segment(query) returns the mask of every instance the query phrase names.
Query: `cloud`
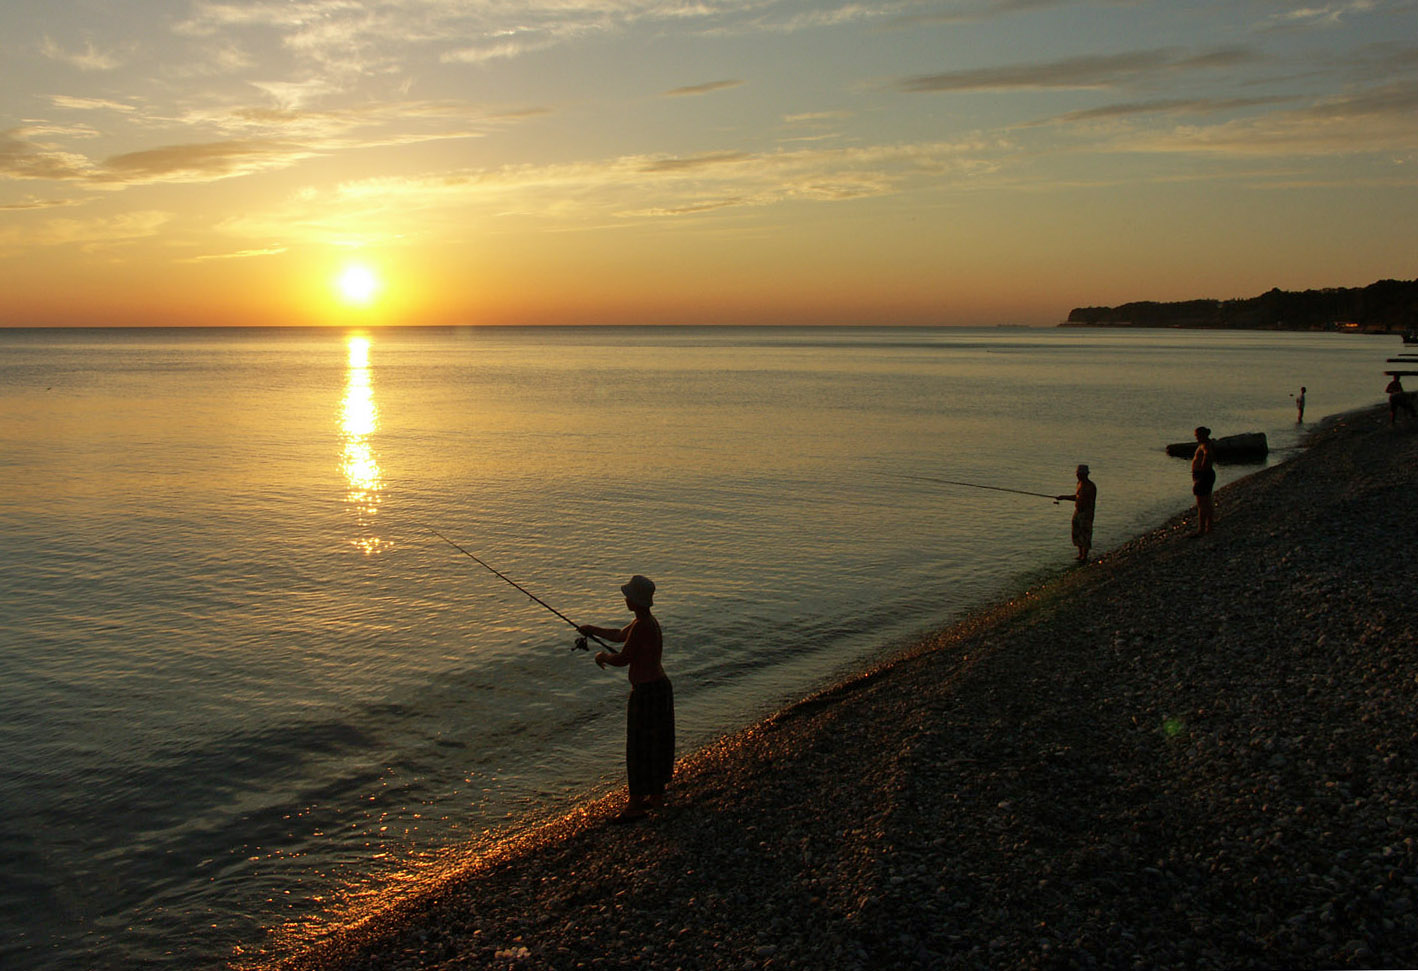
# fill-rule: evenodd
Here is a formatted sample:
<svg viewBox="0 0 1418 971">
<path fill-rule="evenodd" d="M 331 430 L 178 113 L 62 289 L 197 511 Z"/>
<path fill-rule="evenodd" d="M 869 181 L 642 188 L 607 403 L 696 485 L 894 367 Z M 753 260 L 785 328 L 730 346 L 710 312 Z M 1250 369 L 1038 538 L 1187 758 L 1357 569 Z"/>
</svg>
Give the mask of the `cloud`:
<svg viewBox="0 0 1418 971">
<path fill-rule="evenodd" d="M 738 208 L 763 207 L 792 202 L 834 202 L 893 194 L 915 186 L 967 182 L 996 171 L 998 156 L 1012 148 L 1001 140 L 967 139 L 957 142 L 914 143 L 828 149 L 819 147 L 758 153 L 726 151 L 683 157 L 632 155 L 575 163 L 538 166 L 527 165 L 348 182 L 333 192 L 311 191 L 266 216 L 250 215 L 223 225 L 224 231 L 249 238 L 287 238 L 296 224 L 305 241 L 321 241 L 352 226 L 378 225 L 391 235 L 404 226 L 428 227 L 431 214 L 449 236 L 462 233 L 472 221 L 491 231 L 499 218 L 543 219 L 553 228 L 576 229 L 630 224 L 639 219 L 695 216 Z"/>
<path fill-rule="evenodd" d="M 627 211 L 621 215 L 632 217 L 660 218 L 699 214 L 712 211 L 752 204 L 753 200 L 745 197 L 736 197 L 727 199 L 710 201 L 670 208 L 653 208 Z"/>
<path fill-rule="evenodd" d="M 894 28 L 911 28 L 922 26 L 973 23 L 999 19 L 1006 16 L 1057 7 L 1072 6 L 1099 6 L 1105 4 L 1126 7 L 1137 5 L 1137 0 L 983 0 L 972 5 L 957 3 L 948 9 L 916 12 L 919 3 L 898 5 L 909 11 L 892 20 L 890 26 Z"/>
<path fill-rule="evenodd" d="M 235 138 L 268 138 L 286 141 L 299 140 L 323 152 L 346 151 L 362 148 L 425 143 L 433 141 L 481 137 L 523 122 L 554 113 L 546 107 L 498 108 L 457 101 L 395 101 L 362 103 L 353 107 L 325 110 L 248 106 L 214 112 L 192 113 L 185 121 L 214 128 Z"/>
<path fill-rule="evenodd" d="M 297 109 L 322 97 L 338 92 L 338 87 L 323 79 L 314 79 L 301 82 L 251 82 L 252 86 L 266 94 L 279 106 L 286 109 Z"/>
<path fill-rule="evenodd" d="M 198 263 L 236 259 L 244 259 L 280 255 L 287 252 L 287 247 L 280 246 L 255 249 L 248 249 L 235 252 L 226 253 L 208 254 L 190 257 L 180 261 L 187 263 Z"/>
<path fill-rule="evenodd" d="M 74 97 L 62 95 L 55 95 L 50 98 L 52 104 L 61 109 L 78 110 L 94 110 L 130 113 L 137 110 L 136 106 L 103 99 Z"/>
<path fill-rule="evenodd" d="M 828 111 L 809 112 L 787 115 L 783 116 L 783 121 L 788 124 L 815 124 L 824 122 L 844 120 L 852 117 L 852 112 L 841 110 L 832 110 Z"/>
<path fill-rule="evenodd" d="M 687 171 L 740 162 L 753 157 L 747 153 L 726 151 L 687 157 L 674 157 L 654 159 L 646 162 L 642 170 L 650 173 Z"/>
<path fill-rule="evenodd" d="M 1273 15 L 1265 22 L 1265 26 L 1277 29 L 1308 29 L 1338 26 L 1353 16 L 1373 12 L 1379 5 L 1373 0 L 1345 0 L 1340 2 L 1298 7 L 1285 10 Z"/>
<path fill-rule="evenodd" d="M 443 53 L 440 57 L 440 62 L 449 63 L 481 64 L 497 60 L 511 60 L 527 54 L 546 50 L 556 46 L 557 41 L 553 39 L 545 39 L 536 41 L 505 40 L 490 44 L 465 47 Z"/>
<path fill-rule="evenodd" d="M 74 52 L 66 51 L 46 35 L 39 51 L 49 59 L 65 63 L 84 71 L 108 71 L 116 69 L 126 64 L 130 52 L 103 51 L 95 47 L 91 41 L 87 43 L 82 51 Z"/>
<path fill-rule="evenodd" d="M 76 200 L 68 199 L 32 199 L 19 202 L 4 204 L 0 204 L 0 211 L 17 212 L 72 207 L 82 204 Z"/>
<path fill-rule="evenodd" d="M 106 160 L 100 171 L 91 175 L 88 180 L 96 183 L 130 185 L 163 182 L 205 182 L 251 174 L 255 172 L 286 167 L 304 159 L 320 154 L 299 143 L 256 139 L 177 145 L 117 155 Z"/>
<path fill-rule="evenodd" d="M 1147 114 L 1215 114 L 1294 101 L 1295 96 L 1220 99 L 1172 99 L 1113 104 L 1070 112 L 1056 116 L 1040 123 L 1075 123 L 1114 119 Z"/>
<path fill-rule="evenodd" d="M 696 96 L 737 87 L 746 83 L 741 80 L 720 80 L 672 89 L 663 93 L 664 97 Z"/>
<path fill-rule="evenodd" d="M 92 164 L 82 155 L 60 151 L 49 145 L 32 141 L 33 137 L 42 131 L 32 128 L 18 128 L 0 132 L 0 179 L 76 180 L 86 178 L 92 171 Z"/>
<path fill-rule="evenodd" d="M 289 107 L 242 107 L 212 112 L 191 112 L 175 120 L 185 128 L 214 130 L 229 137 L 174 144 L 116 154 L 100 162 L 79 153 L 63 150 L 55 143 L 58 138 L 96 138 L 101 133 L 89 126 L 34 125 L 0 132 L 0 179 L 69 181 L 109 189 L 148 184 L 209 182 L 291 167 L 304 160 L 365 149 L 422 144 L 435 141 L 474 138 L 551 113 L 544 107 L 496 108 L 459 101 L 410 101 L 361 104 L 351 108 L 316 111 Z M 65 107 L 107 109 L 111 102 L 60 98 Z"/>
<path fill-rule="evenodd" d="M 188 17 L 173 28 L 179 36 L 234 45 L 240 39 L 270 47 L 268 35 L 274 35 L 276 46 L 298 59 L 318 66 L 323 76 L 344 83 L 382 71 L 398 71 L 413 61 L 479 65 L 536 54 L 583 40 L 618 35 L 642 25 L 657 26 L 680 34 L 737 35 L 768 31 L 783 33 L 883 20 L 918 8 L 922 0 L 883 0 L 840 3 L 834 6 L 790 0 L 367 0 L 195 0 Z"/>
<path fill-rule="evenodd" d="M 1359 154 L 1384 153 L 1411 156 L 1418 151 L 1418 127 L 1411 121 L 1418 113 L 1418 82 L 1402 81 L 1323 99 L 1303 107 L 1209 126 L 1180 126 L 1169 131 L 1130 134 L 1122 137 L 1115 146 L 1127 150 L 1237 156 L 1279 156 L 1289 158 L 1302 155 L 1339 157 Z"/>
<path fill-rule="evenodd" d="M 28 247 L 78 245 L 90 250 L 131 242 L 157 235 L 171 219 L 171 214 L 159 211 L 143 210 L 107 217 L 86 220 L 68 219 L 50 219 L 36 226 L 12 227 L 0 233 L 0 249 L 18 246 Z"/>
<path fill-rule="evenodd" d="M 973 69 L 904 78 L 897 82 L 896 89 L 910 93 L 1062 88 L 1070 89 L 1109 88 L 1128 82 L 1184 71 L 1230 67 L 1257 59 L 1255 55 L 1243 49 L 1223 49 L 1187 56 L 1179 56 L 1174 49 L 1164 48 L 1105 55 L 1089 55 L 1048 62 Z"/>
</svg>

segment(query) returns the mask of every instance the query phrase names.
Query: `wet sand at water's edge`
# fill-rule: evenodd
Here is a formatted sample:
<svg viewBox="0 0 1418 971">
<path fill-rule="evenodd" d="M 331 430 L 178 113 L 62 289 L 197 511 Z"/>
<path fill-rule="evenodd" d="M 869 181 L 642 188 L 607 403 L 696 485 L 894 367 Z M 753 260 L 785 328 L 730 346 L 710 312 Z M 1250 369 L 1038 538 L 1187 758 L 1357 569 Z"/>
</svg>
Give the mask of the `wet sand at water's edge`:
<svg viewBox="0 0 1418 971">
<path fill-rule="evenodd" d="M 1418 423 L 1389 427 L 1386 408 L 1338 418 L 1299 455 L 1220 490 L 1216 533 L 1193 540 L 1190 512 L 1074 571 L 945 631 L 897 659 L 813 697 L 680 763 L 669 806 L 640 824 L 610 825 L 618 800 L 588 805 L 282 965 L 288 969 L 617 968 L 1305 968 L 1418 966 L 1418 611 L 1413 566 L 1418 557 Z M 1178 508 L 1188 501 L 1187 467 L 1178 463 Z"/>
</svg>

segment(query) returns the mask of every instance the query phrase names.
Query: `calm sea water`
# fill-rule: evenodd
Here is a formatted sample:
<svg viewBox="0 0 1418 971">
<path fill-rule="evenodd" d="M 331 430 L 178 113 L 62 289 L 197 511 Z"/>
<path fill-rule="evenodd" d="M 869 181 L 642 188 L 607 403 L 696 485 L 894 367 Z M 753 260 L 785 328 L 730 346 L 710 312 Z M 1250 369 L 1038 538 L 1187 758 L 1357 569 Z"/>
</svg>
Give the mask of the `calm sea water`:
<svg viewBox="0 0 1418 971">
<path fill-rule="evenodd" d="M 1188 466 L 1161 451 L 1205 422 L 1218 434 L 1265 430 L 1277 460 L 1298 441 L 1291 394 L 1308 385 L 1310 419 L 1379 401 L 1392 339 L 1349 336 L 1056 330 L 604 329 L 0 331 L 0 965 L 10 969 L 207 967 L 289 945 L 268 932 L 291 921 L 338 912 L 347 895 L 421 866 L 490 829 L 526 823 L 621 782 L 624 679 L 572 651 L 572 629 L 422 527 L 428 523 L 582 624 L 627 620 L 617 587 L 634 571 L 655 578 L 684 752 L 745 724 L 862 663 L 1070 561 L 1069 504 L 907 478 L 933 476 L 1046 493 L 1072 492 L 1074 465 L 1089 462 L 1100 490 L 1096 542 L 1102 550 L 1190 505 Z"/>
</svg>

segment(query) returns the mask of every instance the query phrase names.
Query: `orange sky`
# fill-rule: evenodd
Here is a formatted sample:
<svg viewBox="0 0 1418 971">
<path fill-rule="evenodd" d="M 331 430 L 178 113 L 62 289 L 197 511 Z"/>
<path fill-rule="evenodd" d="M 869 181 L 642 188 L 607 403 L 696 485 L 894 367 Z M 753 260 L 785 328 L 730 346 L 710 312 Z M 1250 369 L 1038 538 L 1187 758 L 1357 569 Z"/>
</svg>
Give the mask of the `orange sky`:
<svg viewBox="0 0 1418 971">
<path fill-rule="evenodd" d="M 1418 236 L 1418 12 L 1401 0 L 1354 0 L 1304 7 L 1266 0 L 1213 4 L 1073 0 L 849 3 L 614 0 L 437 0 L 119 3 L 85 11 L 37 0 L 12 0 L 0 9 L 0 50 L 7 64 L 0 113 L 0 325 L 690 323 L 1056 324 L 1075 305 L 1212 297 L 1414 278 Z M 367 307 L 343 300 L 333 281 L 355 260 L 379 276 L 379 293 Z"/>
</svg>

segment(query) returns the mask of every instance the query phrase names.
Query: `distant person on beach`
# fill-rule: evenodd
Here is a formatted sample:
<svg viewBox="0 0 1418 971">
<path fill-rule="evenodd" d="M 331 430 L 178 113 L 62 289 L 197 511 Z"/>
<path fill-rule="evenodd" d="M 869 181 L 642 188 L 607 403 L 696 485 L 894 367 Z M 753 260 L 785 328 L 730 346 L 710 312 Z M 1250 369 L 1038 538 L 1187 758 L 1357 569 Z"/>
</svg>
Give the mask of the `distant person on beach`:
<svg viewBox="0 0 1418 971">
<path fill-rule="evenodd" d="M 1197 529 L 1193 536 L 1200 536 L 1211 532 L 1214 525 L 1214 501 L 1212 495 L 1216 477 L 1214 466 L 1213 443 L 1210 436 L 1212 431 L 1203 425 L 1194 429 L 1198 445 L 1193 455 L 1191 466 L 1193 482 L 1193 493 L 1196 498 L 1198 517 Z"/>
<path fill-rule="evenodd" d="M 1077 561 L 1086 564 L 1091 546 L 1097 491 L 1096 484 L 1089 479 L 1089 467 L 1085 464 L 1079 464 L 1076 470 L 1078 483 L 1074 495 L 1064 494 L 1056 497 L 1058 501 L 1072 500 L 1075 505 L 1072 521 L 1072 542 L 1078 549 Z"/>
<path fill-rule="evenodd" d="M 1405 391 L 1401 383 L 1400 375 L 1394 375 L 1385 390 L 1389 397 L 1390 419 L 1390 425 L 1394 424 L 1399 410 L 1405 411 L 1409 417 L 1417 417 L 1413 400 L 1413 393 Z"/>
<path fill-rule="evenodd" d="M 672 686 L 661 665 L 663 642 L 660 624 L 650 613 L 656 584 L 644 576 L 636 575 L 620 588 L 627 607 L 636 617 L 623 629 L 605 628 L 588 625 L 578 627 L 579 633 L 626 645 L 620 652 L 598 651 L 594 659 L 598 666 L 627 667 L 631 690 L 628 701 L 626 754 L 629 795 L 626 806 L 614 819 L 620 823 L 643 818 L 648 810 L 662 805 L 665 788 L 674 771 L 674 707 Z"/>
<path fill-rule="evenodd" d="M 1303 421 L 1305 406 L 1305 400 L 1307 388 L 1303 386 L 1298 395 L 1294 397 L 1297 409 L 1297 423 L 1302 423 Z"/>
</svg>

